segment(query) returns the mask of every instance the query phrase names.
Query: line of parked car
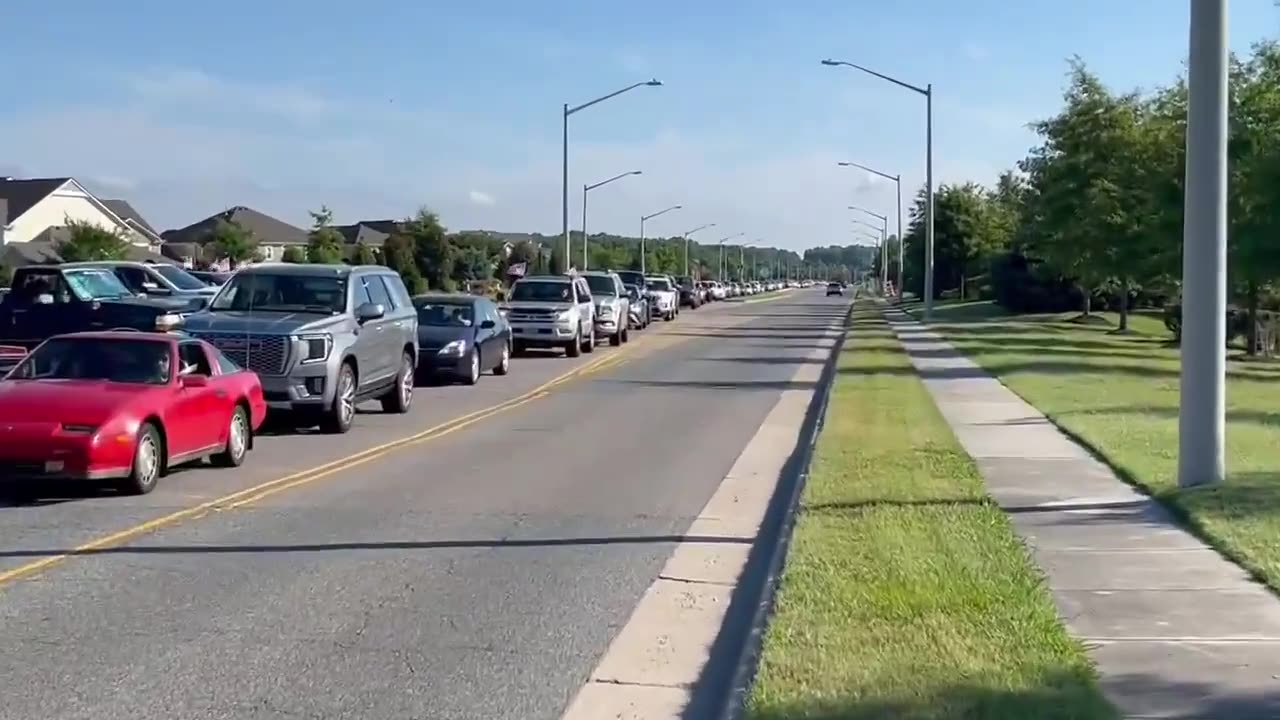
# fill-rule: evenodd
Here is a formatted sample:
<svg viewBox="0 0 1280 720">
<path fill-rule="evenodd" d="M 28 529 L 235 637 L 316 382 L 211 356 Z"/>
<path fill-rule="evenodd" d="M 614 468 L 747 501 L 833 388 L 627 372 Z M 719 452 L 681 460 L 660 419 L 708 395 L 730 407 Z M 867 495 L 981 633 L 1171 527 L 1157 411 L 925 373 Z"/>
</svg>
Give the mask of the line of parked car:
<svg viewBox="0 0 1280 720">
<path fill-rule="evenodd" d="M 782 288 L 784 283 L 723 283 L 627 271 L 592 271 L 522 277 L 498 301 L 479 295 L 435 293 L 411 296 L 397 273 L 383 266 L 263 264 L 203 280 L 174 266 L 114 261 L 31 266 L 18 269 L 0 305 L 0 363 L 9 371 L 0 382 L 0 480 L 37 482 L 59 479 L 105 481 L 130 494 L 148 493 L 171 466 L 208 459 L 223 466 L 240 466 L 268 415 L 280 415 L 296 425 L 341 434 L 352 428 L 358 403 L 377 400 L 386 413 L 408 413 L 417 385 L 441 378 L 475 385 L 483 373 L 508 374 L 512 357 L 538 348 L 562 350 L 569 358 L 593 351 L 601 341 L 619 346 L 657 320 L 673 321 L 682 310 L 708 302 Z"/>
</svg>

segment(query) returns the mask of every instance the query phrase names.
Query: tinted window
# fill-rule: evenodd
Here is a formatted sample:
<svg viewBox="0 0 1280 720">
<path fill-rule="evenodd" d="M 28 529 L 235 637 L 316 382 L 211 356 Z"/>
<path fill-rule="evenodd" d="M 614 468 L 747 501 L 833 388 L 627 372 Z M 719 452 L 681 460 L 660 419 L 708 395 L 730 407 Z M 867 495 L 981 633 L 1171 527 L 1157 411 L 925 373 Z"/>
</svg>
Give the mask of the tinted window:
<svg viewBox="0 0 1280 720">
<path fill-rule="evenodd" d="M 571 302 L 572 298 L 571 284 L 566 281 L 519 281 L 513 286 L 510 296 L 510 301 Z"/>
<path fill-rule="evenodd" d="M 585 279 L 592 293 L 604 295 L 616 295 L 616 287 L 612 276 L 604 276 L 588 275 Z"/>
<path fill-rule="evenodd" d="M 56 338 L 43 343 L 16 367 L 7 378 L 11 380 L 97 380 L 120 383 L 160 385 L 168 383 L 172 375 L 172 360 L 169 342 L 146 339 Z"/>
<path fill-rule="evenodd" d="M 408 292 L 399 276 L 387 274 L 378 276 L 384 285 L 393 307 L 397 309 L 410 306 L 411 302 Z"/>
<path fill-rule="evenodd" d="M 577 302 L 590 302 L 592 299 L 591 289 L 585 281 L 581 280 L 576 283 L 578 290 L 578 298 Z"/>
<path fill-rule="evenodd" d="M 141 294 L 147 292 L 144 283 L 151 282 L 161 284 L 150 278 L 146 272 L 139 268 L 124 266 L 114 268 L 114 273 L 129 290 L 137 294 Z"/>
<path fill-rule="evenodd" d="M 388 311 L 393 308 L 391 300 L 384 285 L 377 276 L 364 276 L 360 281 L 365 287 L 372 302 L 383 306 L 384 310 Z"/>
</svg>

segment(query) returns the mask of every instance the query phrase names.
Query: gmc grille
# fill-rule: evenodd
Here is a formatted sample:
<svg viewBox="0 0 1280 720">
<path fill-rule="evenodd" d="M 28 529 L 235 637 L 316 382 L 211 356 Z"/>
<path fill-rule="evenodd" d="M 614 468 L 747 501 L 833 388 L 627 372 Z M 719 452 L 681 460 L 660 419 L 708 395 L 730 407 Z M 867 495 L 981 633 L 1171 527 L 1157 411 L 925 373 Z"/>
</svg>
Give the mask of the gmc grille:
<svg viewBox="0 0 1280 720">
<path fill-rule="evenodd" d="M 283 375 L 287 366 L 290 343 L 289 336 L 231 333 L 218 333 L 192 333 L 215 346 L 233 362 L 241 367 L 261 375 Z"/>
</svg>

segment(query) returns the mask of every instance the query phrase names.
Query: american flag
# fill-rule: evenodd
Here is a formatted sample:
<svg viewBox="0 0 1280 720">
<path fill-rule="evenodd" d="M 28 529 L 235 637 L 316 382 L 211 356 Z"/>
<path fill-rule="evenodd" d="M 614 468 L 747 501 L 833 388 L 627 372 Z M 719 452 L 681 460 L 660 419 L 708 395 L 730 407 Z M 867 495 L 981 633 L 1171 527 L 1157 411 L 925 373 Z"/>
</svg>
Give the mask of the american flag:
<svg viewBox="0 0 1280 720">
<path fill-rule="evenodd" d="M 522 277 L 526 274 L 527 268 L 527 263 L 521 262 L 512 265 L 508 267 L 507 272 L 508 276 Z"/>
</svg>

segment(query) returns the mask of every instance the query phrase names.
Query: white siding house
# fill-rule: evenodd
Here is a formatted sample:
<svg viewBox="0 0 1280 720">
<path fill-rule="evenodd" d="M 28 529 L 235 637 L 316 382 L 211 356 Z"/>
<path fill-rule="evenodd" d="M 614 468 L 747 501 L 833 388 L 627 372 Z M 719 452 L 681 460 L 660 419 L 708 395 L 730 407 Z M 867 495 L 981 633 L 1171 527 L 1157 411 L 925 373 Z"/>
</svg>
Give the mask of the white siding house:
<svg viewBox="0 0 1280 720">
<path fill-rule="evenodd" d="M 159 248 L 160 238 L 138 224 L 116 214 L 101 200 L 88 191 L 72 178 L 48 178 L 24 179 L 2 178 L 0 182 L 0 197 L 7 201 L 7 216 L 4 220 L 3 244 L 32 242 L 40 239 L 52 229 L 64 227 L 71 221 L 92 223 L 108 229 L 114 229 L 136 247 L 154 249 Z"/>
</svg>

